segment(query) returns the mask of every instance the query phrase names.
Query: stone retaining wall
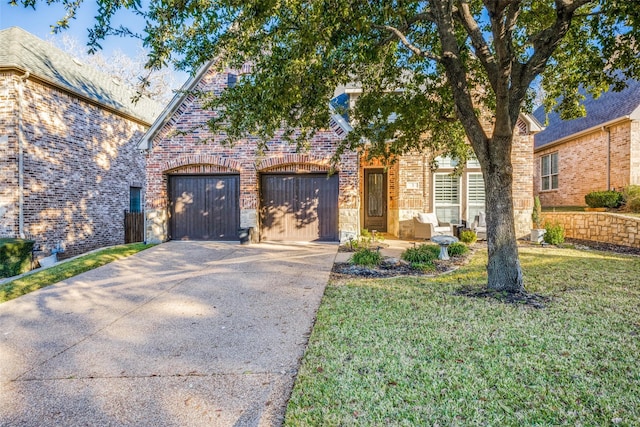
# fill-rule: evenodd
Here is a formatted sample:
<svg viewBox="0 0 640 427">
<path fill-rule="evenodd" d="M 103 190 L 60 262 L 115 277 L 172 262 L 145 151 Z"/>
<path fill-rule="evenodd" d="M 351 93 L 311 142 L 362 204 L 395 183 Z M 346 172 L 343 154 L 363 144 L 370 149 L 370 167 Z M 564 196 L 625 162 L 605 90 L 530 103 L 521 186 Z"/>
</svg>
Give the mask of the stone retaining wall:
<svg viewBox="0 0 640 427">
<path fill-rule="evenodd" d="M 543 212 L 543 220 L 547 222 L 557 222 L 561 224 L 565 227 L 566 237 L 621 245 L 635 247 L 640 247 L 640 218 L 611 213 L 579 212 Z"/>
</svg>

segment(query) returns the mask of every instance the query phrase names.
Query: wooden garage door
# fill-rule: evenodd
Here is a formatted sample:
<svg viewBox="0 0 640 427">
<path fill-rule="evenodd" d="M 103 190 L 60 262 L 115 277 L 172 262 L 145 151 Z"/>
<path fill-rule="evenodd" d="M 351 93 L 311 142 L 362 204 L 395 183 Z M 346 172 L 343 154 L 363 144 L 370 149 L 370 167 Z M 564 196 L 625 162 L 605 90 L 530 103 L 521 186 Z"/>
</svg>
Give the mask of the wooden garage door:
<svg viewBox="0 0 640 427">
<path fill-rule="evenodd" d="M 338 241 L 338 200 L 339 182 L 337 174 L 330 177 L 325 173 L 318 174 L 266 174 L 261 176 L 261 240 L 317 241 Z"/>
<path fill-rule="evenodd" d="M 239 175 L 175 175 L 169 177 L 169 192 L 170 208 L 169 229 L 170 239 L 177 240 L 234 240 L 238 239 L 239 215 Z"/>
</svg>

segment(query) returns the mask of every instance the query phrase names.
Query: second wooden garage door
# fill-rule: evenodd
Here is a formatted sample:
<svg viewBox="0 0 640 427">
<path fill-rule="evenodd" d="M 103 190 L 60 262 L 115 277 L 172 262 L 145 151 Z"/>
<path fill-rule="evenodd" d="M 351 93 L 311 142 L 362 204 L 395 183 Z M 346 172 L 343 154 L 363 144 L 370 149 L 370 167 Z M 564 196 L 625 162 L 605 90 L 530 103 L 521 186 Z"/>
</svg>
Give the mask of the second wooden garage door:
<svg viewBox="0 0 640 427">
<path fill-rule="evenodd" d="M 261 176 L 261 240 L 315 241 L 338 241 L 338 200 L 339 182 L 337 174 L 330 177 L 325 173 L 319 174 L 266 174 Z"/>
<path fill-rule="evenodd" d="M 169 177 L 169 192 L 170 208 L 169 231 L 171 240 L 234 240 L 238 239 L 239 215 L 239 175 L 175 175 Z"/>
</svg>

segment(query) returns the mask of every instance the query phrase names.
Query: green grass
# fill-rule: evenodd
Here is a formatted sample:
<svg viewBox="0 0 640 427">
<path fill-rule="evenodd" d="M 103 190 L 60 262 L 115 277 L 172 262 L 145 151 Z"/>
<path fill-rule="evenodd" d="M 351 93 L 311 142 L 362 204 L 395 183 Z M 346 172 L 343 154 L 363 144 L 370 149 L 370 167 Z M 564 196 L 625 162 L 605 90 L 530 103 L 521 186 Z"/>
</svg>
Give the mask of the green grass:
<svg viewBox="0 0 640 427">
<path fill-rule="evenodd" d="M 141 243 L 130 244 L 117 246 L 91 253 L 52 267 L 42 271 L 35 272 L 12 281 L 0 285 L 0 303 L 19 297 L 33 291 L 69 278 L 84 272 L 101 266 L 116 260 L 127 257 L 152 246 Z"/>
<path fill-rule="evenodd" d="M 640 425 L 640 258 L 589 251 L 567 249 L 522 247 L 520 251 L 528 291 L 552 297 L 544 309 L 503 303 L 493 299 L 458 295 L 456 291 L 463 287 L 484 288 L 486 252 L 478 252 L 468 266 L 454 273 L 434 278 L 406 278 L 375 280 L 358 279 L 328 285 L 287 411 L 286 426 L 379 426 L 452 425 L 471 426 Z"/>
</svg>

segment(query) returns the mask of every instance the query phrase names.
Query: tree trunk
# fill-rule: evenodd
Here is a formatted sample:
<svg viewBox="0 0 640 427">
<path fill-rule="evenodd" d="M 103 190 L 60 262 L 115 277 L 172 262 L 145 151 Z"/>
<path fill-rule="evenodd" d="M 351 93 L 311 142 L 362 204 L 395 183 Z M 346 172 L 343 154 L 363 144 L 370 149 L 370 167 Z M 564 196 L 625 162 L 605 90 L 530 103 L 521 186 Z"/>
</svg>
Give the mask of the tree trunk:
<svg viewBox="0 0 640 427">
<path fill-rule="evenodd" d="M 487 160 L 489 164 L 484 169 L 486 200 L 487 235 L 488 251 L 488 288 L 497 291 L 503 291 L 511 293 L 524 292 L 523 277 L 519 259 L 515 230 L 512 187 L 513 177 L 513 171 L 511 161 L 511 138 L 495 138 L 489 143 L 493 146 L 492 152 Z"/>
</svg>

